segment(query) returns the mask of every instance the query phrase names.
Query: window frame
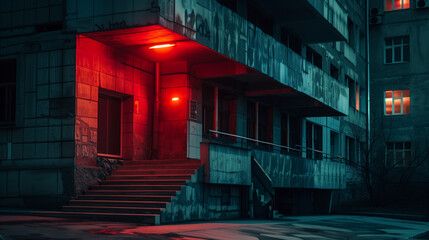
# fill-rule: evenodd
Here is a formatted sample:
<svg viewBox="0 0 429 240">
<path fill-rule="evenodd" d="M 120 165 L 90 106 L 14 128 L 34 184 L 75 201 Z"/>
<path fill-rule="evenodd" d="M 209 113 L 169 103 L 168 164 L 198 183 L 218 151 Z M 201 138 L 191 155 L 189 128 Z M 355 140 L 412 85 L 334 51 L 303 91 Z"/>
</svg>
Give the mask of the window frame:
<svg viewBox="0 0 429 240">
<path fill-rule="evenodd" d="M 405 63 L 410 62 L 410 39 L 409 35 L 402 35 L 404 36 L 400 36 L 388 37 L 384 38 L 384 64 L 394 64 Z M 398 61 L 395 60 L 395 49 L 396 47 L 400 47 L 401 51 L 401 59 Z M 408 60 L 404 60 L 404 48 L 408 46 Z M 387 62 L 387 50 L 390 49 L 391 51 L 391 62 Z M 395 39 L 399 39 L 400 37 L 401 43 L 399 44 L 395 44 Z M 388 39 L 391 39 L 391 45 L 386 44 Z M 408 43 L 404 43 L 404 39 L 405 39 L 408 38 Z"/>
<path fill-rule="evenodd" d="M 396 8 L 395 10 L 395 1 L 397 0 L 385 0 L 384 3 L 384 7 L 385 11 L 390 12 L 390 11 L 394 11 L 410 9 L 410 0 L 399 0 L 401 3 L 401 8 Z M 387 9 L 387 2 L 391 2 L 392 9 L 391 7 L 391 9 Z M 408 1 L 408 7 L 404 8 L 404 2 L 407 1 Z"/>
<path fill-rule="evenodd" d="M 412 153 L 412 148 L 411 141 L 399 141 L 397 142 L 386 142 L 385 153 L 385 162 L 386 166 L 390 166 L 389 163 L 390 160 L 388 159 L 389 153 L 390 150 L 392 153 L 393 159 L 391 160 L 392 164 L 391 166 L 394 167 L 408 167 L 411 165 Z M 400 163 L 399 164 L 398 159 L 396 159 L 397 153 L 402 153 L 402 162 Z M 406 156 L 406 152 L 409 152 L 410 159 L 407 165 Z M 403 148 L 399 149 L 396 149 L 396 144 L 401 144 Z M 387 147 L 391 144 L 393 148 L 391 150 Z M 405 147 L 409 144 L 409 148 Z"/>
<path fill-rule="evenodd" d="M 411 110 L 411 94 L 409 89 L 404 89 L 402 90 L 390 90 L 384 91 L 384 116 L 405 115 L 410 114 Z M 386 102 L 387 96 L 387 92 L 391 92 L 392 96 L 390 99 L 391 99 L 392 110 L 391 114 L 387 114 Z M 400 99 L 401 101 L 401 112 L 399 113 L 395 113 L 395 110 L 394 105 L 395 99 Z M 409 109 L 408 113 L 404 113 L 404 98 L 410 98 L 409 99 Z M 401 91 L 401 97 L 395 97 L 394 94 L 395 91 Z M 406 96 L 404 97 L 404 91 L 408 91 L 409 92 L 408 96 Z"/>
</svg>

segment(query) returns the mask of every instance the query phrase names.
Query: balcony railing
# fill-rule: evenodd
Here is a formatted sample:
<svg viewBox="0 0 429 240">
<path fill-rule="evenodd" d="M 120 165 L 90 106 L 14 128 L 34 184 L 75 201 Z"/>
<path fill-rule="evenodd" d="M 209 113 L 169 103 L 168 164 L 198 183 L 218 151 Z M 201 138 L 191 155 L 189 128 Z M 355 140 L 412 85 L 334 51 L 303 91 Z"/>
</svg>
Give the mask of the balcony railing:
<svg viewBox="0 0 429 240">
<path fill-rule="evenodd" d="M 222 132 L 214 130 L 209 130 L 214 136 L 221 135 L 233 138 L 236 138 L 244 140 L 253 142 L 258 144 L 262 144 L 268 146 L 271 151 L 275 147 L 281 150 L 286 150 L 286 154 L 297 155 L 304 158 L 310 159 L 321 160 L 327 160 L 339 162 L 344 162 L 345 159 L 343 157 L 324 152 L 319 150 L 306 147 L 298 145 L 295 146 L 298 148 L 294 148 L 287 146 L 281 145 L 246 137 L 234 134 Z M 306 155 L 310 153 L 313 157 L 319 155 L 319 158 L 311 158 Z M 306 153 L 304 157 L 303 153 Z M 243 144 L 243 142 L 240 143 Z"/>
</svg>

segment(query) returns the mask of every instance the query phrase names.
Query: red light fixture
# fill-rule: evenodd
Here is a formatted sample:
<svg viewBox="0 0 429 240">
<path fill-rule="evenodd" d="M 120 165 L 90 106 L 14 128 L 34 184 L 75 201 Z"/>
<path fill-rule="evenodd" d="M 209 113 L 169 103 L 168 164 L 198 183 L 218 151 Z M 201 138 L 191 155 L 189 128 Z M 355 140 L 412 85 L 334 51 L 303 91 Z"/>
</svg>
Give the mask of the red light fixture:
<svg viewBox="0 0 429 240">
<path fill-rule="evenodd" d="M 178 101 L 180 99 L 178 97 L 174 97 L 170 100 L 174 101 Z"/>
<path fill-rule="evenodd" d="M 155 49 L 166 48 L 173 47 L 177 44 L 173 43 L 164 43 L 162 44 L 158 44 L 150 46 L 149 49 Z"/>
</svg>

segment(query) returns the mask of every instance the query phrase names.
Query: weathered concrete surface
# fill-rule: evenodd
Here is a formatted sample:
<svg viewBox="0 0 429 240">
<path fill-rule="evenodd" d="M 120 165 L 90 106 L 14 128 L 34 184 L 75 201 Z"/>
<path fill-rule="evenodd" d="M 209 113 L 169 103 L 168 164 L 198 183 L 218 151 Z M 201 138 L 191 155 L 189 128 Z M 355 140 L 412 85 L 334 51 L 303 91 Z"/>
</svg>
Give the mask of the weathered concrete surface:
<svg viewBox="0 0 429 240">
<path fill-rule="evenodd" d="M 342 189 L 346 187 L 345 176 L 345 172 L 346 168 L 344 163 L 333 162 L 321 160 L 306 159 L 294 156 L 256 150 L 252 150 L 252 154 L 272 180 L 273 187 L 286 188 L 307 188 L 330 189 Z"/>
<path fill-rule="evenodd" d="M 212 143 L 201 143 L 201 159 L 204 166 L 205 183 L 222 184 L 251 185 L 251 164 L 250 151 L 246 149 L 228 146 Z"/>
<path fill-rule="evenodd" d="M 176 196 L 172 198 L 170 203 L 167 204 L 166 209 L 162 209 L 160 218 L 161 224 L 182 222 L 187 221 L 210 220 L 229 219 L 233 219 L 241 217 L 242 203 L 248 201 L 248 197 L 243 194 L 243 186 L 219 184 L 206 184 L 203 180 L 203 170 L 201 169 L 196 171 L 196 174 L 192 176 L 191 180 L 187 181 L 186 185 L 182 186 L 181 191 L 177 192 Z"/>
<path fill-rule="evenodd" d="M 158 239 L 162 240 L 173 239 L 223 239 L 227 240 L 234 239 L 355 239 L 408 239 L 412 238 L 425 239 L 429 227 L 429 223 L 385 218 L 357 216 L 331 216 L 317 216 L 285 218 L 286 221 L 257 221 L 251 220 L 214 222 L 208 223 L 197 222 L 190 224 L 185 224 L 158 226 L 144 226 L 128 223 L 121 223 L 39 217 L 17 216 L 0 216 L 0 235 L 5 239 L 30 239 L 34 240 L 49 239 L 68 239 Z"/>
<path fill-rule="evenodd" d="M 66 29 L 70 31 L 75 30 L 80 33 L 114 30 L 159 24 L 230 58 L 257 70 L 281 83 L 307 95 L 345 115 L 348 113 L 348 88 L 327 75 L 322 73 L 317 69 L 307 68 L 306 60 L 295 54 L 278 40 L 279 36 L 274 37 L 267 34 L 236 13 L 221 5 L 215 0 L 161 0 L 156 4 L 151 4 L 152 1 L 143 1 L 138 7 L 131 4 L 121 4 L 117 8 L 105 7 L 101 6 L 102 2 L 95 2 L 90 4 L 79 0 L 75 6 L 71 4 L 66 6 Z M 346 16 L 336 0 L 329 0 L 320 4 L 310 0 L 309 8 L 315 7 L 314 12 L 319 11 L 321 21 L 326 21 L 333 24 L 327 24 L 344 35 Z"/>
<path fill-rule="evenodd" d="M 307 68 L 306 60 L 297 55 L 278 41 L 232 11 L 213 0 L 196 1 L 196 0 L 189 1 L 177 0 L 174 6 L 171 1 L 160 1 L 160 24 L 172 30 L 204 45 L 235 60 L 253 68 L 271 77 L 281 83 L 307 95 L 327 105 L 341 113 L 347 115 L 348 111 L 348 89 L 342 84 L 322 73 L 319 69 Z"/>
</svg>

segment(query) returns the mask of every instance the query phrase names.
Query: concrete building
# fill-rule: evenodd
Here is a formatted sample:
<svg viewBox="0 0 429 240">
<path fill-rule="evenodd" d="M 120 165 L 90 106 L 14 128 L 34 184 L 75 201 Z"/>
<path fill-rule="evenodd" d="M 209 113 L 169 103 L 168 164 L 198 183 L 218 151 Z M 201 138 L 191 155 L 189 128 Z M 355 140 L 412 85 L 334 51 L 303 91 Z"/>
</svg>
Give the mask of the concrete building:
<svg viewBox="0 0 429 240">
<path fill-rule="evenodd" d="M 95 0 L 39 1 L 3 0 L 0 16 L 0 67 L 4 76 L 1 81 L 0 150 L 0 205 L 9 207 L 58 208 L 65 205 L 63 215 L 132 218 L 145 222 L 155 223 L 247 217 L 269 217 L 274 209 L 283 214 L 330 213 L 334 190 L 346 190 L 346 181 L 354 181 L 349 163 L 359 163 L 358 145 L 364 140 L 353 135 L 353 129 L 366 129 L 367 106 L 365 5 L 360 1 L 315 0 L 293 1 L 272 1 L 174 0 L 143 1 L 139 0 Z M 337 195 L 337 200 L 346 199 L 346 195 Z"/>
<path fill-rule="evenodd" d="M 387 200 L 397 199 L 407 202 L 423 201 L 427 196 L 429 177 L 427 173 L 429 165 L 428 159 L 429 145 L 428 139 L 429 123 L 427 119 L 428 109 L 425 102 L 427 100 L 426 93 L 429 88 L 429 47 L 427 43 L 429 39 L 429 2 L 418 0 L 402 0 L 388 1 L 371 1 L 371 26 L 370 30 L 371 72 L 371 106 L 372 130 L 381 130 L 382 134 L 377 138 L 373 139 L 377 146 L 373 153 L 374 162 L 378 162 L 380 166 L 375 166 L 378 171 L 382 172 L 376 183 Z"/>
</svg>

